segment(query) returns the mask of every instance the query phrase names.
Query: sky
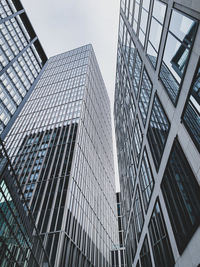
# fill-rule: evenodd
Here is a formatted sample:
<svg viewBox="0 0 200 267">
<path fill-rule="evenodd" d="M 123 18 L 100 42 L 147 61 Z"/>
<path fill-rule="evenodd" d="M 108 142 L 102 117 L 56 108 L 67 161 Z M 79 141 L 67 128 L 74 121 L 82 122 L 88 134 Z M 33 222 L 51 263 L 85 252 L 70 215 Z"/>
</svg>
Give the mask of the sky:
<svg viewBox="0 0 200 267">
<path fill-rule="evenodd" d="M 100 68 L 111 102 L 111 112 L 113 115 L 114 90 L 116 67 L 117 43 L 120 0 L 40 0 L 21 0 L 24 7 L 31 22 L 48 57 L 91 43 L 94 49 Z M 115 170 L 116 180 L 116 190 L 119 191 L 118 173 L 115 143 L 114 131 L 113 129 L 114 149 Z"/>
</svg>

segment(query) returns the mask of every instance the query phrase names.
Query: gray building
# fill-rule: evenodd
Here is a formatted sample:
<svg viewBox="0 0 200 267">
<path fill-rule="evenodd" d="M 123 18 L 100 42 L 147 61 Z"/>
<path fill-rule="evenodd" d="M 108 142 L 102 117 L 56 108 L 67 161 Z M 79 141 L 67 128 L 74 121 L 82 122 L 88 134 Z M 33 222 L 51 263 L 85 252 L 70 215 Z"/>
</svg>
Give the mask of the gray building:
<svg viewBox="0 0 200 267">
<path fill-rule="evenodd" d="M 0 3 L 0 135 L 1 139 L 4 139 L 23 106 L 37 82 L 40 72 L 47 59 L 44 51 L 26 14 L 24 9 L 19 0 L 2 0 Z"/>
<path fill-rule="evenodd" d="M 126 263 L 125 253 L 124 240 L 124 233 L 122 225 L 122 220 L 121 203 L 121 199 L 120 192 L 117 192 L 116 195 L 117 210 L 118 222 L 119 240 L 119 244 L 116 244 L 116 248 L 115 249 L 111 251 L 112 267 L 123 267 L 127 266 Z"/>
<path fill-rule="evenodd" d="M 112 135 L 109 99 L 105 87 L 92 46 L 87 45 L 50 58 L 44 68 L 40 79 L 8 134 L 5 140 L 6 146 L 23 191 L 26 201 L 32 211 L 39 232 L 51 261 L 52 266 L 111 266 L 111 258 L 110 251 L 118 242 L 118 235 L 115 188 L 112 145 Z"/>
<path fill-rule="evenodd" d="M 28 267 L 46 267 L 51 266 L 46 253 L 42 244 L 42 241 L 38 234 L 33 217 L 26 203 L 20 186 L 4 147 L 0 139 L 0 263 L 1 267 L 19 266 Z M 34 231 L 35 236 L 31 235 Z"/>
<path fill-rule="evenodd" d="M 119 32 L 114 112 L 121 193 L 121 201 L 127 265 L 131 266 L 152 267 L 150 266 L 163 267 L 177 266 L 186 267 L 196 267 L 200 265 L 200 226 L 200 103 L 200 30 L 199 26 L 200 14 L 200 1 L 148 0 L 122 0 L 120 9 Z"/>
</svg>

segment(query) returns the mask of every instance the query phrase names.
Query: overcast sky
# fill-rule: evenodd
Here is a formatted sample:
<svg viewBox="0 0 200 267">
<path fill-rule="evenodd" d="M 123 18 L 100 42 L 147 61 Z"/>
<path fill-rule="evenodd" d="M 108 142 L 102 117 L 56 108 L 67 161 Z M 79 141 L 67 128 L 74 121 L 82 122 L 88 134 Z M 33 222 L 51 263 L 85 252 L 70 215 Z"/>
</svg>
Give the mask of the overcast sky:
<svg viewBox="0 0 200 267">
<path fill-rule="evenodd" d="M 113 111 L 114 89 L 116 65 L 117 41 L 119 13 L 120 0 L 21 0 L 22 3 L 39 38 L 42 45 L 48 57 L 73 49 L 86 44 L 91 43 L 94 49 L 107 89 L 111 101 L 112 113 Z M 119 185 L 117 181 L 117 192 L 119 189 Z M 116 164 L 116 155 L 115 157 L 115 166 Z M 117 165 L 116 167 L 116 175 L 117 173 Z"/>
</svg>

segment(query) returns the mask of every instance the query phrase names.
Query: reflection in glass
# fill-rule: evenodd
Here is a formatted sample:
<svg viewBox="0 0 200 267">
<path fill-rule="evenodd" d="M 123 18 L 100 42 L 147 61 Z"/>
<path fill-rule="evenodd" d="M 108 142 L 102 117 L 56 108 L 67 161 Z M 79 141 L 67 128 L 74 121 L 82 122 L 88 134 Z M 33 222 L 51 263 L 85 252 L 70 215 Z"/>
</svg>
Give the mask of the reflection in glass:
<svg viewBox="0 0 200 267">
<path fill-rule="evenodd" d="M 147 134 L 149 144 L 152 154 L 155 165 L 157 170 L 158 170 L 162 156 L 169 132 L 170 124 L 162 106 L 159 99 L 157 95 L 155 95 L 155 97 L 151 114 L 149 126 Z"/>
<path fill-rule="evenodd" d="M 199 151 L 200 151 L 200 65 L 199 63 L 198 68 L 193 84 L 193 85 L 189 99 L 186 107 L 185 112 L 183 117 L 185 125 L 187 128 L 187 129 L 191 135 Z"/>
<path fill-rule="evenodd" d="M 148 43 L 147 48 L 147 55 L 149 58 L 154 68 L 156 68 L 157 58 L 159 48 L 160 44 L 161 36 L 164 22 L 166 7 L 166 5 L 157 0 L 154 3 L 153 10 L 153 14 L 151 20 L 151 25 L 150 30 Z"/>
<path fill-rule="evenodd" d="M 146 31 L 147 27 L 148 17 L 149 7 L 150 1 L 143 1 L 141 14 L 140 23 L 139 35 L 139 39 L 142 45 L 144 46 L 145 42 Z"/>
<path fill-rule="evenodd" d="M 177 244 L 180 253 L 181 255 L 188 243 L 197 227 L 199 226 L 200 220 L 199 213 L 200 215 L 200 201 L 199 186 L 197 181 L 192 171 L 181 147 L 177 139 L 175 139 L 172 150 L 163 179 L 161 186 L 167 208 L 172 227 Z"/>
<path fill-rule="evenodd" d="M 168 236 L 167 230 L 165 225 L 163 216 L 161 210 L 159 200 L 157 200 L 153 211 L 149 225 L 149 234 L 151 241 L 155 264 L 156 267 L 173 267 L 174 265 L 174 259 L 173 254 Z"/>
<path fill-rule="evenodd" d="M 145 127 L 147 115 L 149 107 L 149 104 L 151 96 L 152 88 L 152 84 L 145 69 L 144 70 L 142 80 L 140 93 L 139 100 L 139 108 L 141 113 L 142 119 L 144 125 Z"/>
<path fill-rule="evenodd" d="M 171 18 L 169 30 L 163 58 L 161 67 L 160 72 L 160 77 L 162 81 L 173 104 L 176 104 L 180 88 L 180 86 L 183 75 L 188 58 L 189 52 L 193 43 L 197 27 L 197 22 L 185 16 L 174 10 L 173 10 Z"/>
<path fill-rule="evenodd" d="M 135 6 L 133 18 L 133 29 L 136 34 L 137 32 L 137 27 L 138 23 L 139 13 L 140 0 L 136 0 L 135 2 Z"/>
</svg>

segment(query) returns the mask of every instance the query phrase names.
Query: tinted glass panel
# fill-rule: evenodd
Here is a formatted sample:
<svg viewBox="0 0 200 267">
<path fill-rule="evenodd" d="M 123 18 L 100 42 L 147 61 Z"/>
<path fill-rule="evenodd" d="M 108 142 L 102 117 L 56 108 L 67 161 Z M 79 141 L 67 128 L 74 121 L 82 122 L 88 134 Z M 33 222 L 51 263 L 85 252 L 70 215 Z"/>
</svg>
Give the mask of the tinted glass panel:
<svg viewBox="0 0 200 267">
<path fill-rule="evenodd" d="M 197 26 L 197 22 L 193 20 L 174 10 L 173 9 L 172 13 L 169 30 L 168 34 L 161 67 L 160 72 L 160 77 L 165 87 L 170 98 L 175 105 L 178 97 L 180 85 L 188 58 L 189 52 L 193 43 L 196 32 Z"/>
<path fill-rule="evenodd" d="M 144 151 L 143 158 L 142 160 L 140 172 L 139 179 L 140 179 L 140 183 L 142 194 L 143 201 L 144 205 L 145 211 L 147 211 L 149 203 L 152 193 L 154 185 L 154 181 L 151 170 L 148 158 L 146 151 L 145 149 Z"/>
<path fill-rule="evenodd" d="M 182 150 L 180 145 L 177 140 L 175 140 L 165 173 L 163 178 L 162 185 L 162 189 L 173 230 L 179 251 L 181 253 L 182 253 L 200 222 L 200 188 L 196 179 Z"/>
<path fill-rule="evenodd" d="M 147 135 L 149 144 L 152 154 L 156 168 L 158 169 L 159 167 L 165 144 L 168 136 L 170 125 L 167 117 L 161 104 L 157 95 L 155 95 L 150 121 L 148 130 Z"/>
<path fill-rule="evenodd" d="M 157 0 L 155 2 L 154 0 L 153 13 L 151 20 L 151 23 L 149 37 L 147 49 L 147 55 L 149 58 L 154 67 L 156 67 L 157 60 L 157 56 L 159 48 L 161 37 L 164 21 L 166 9 L 166 5 L 161 2 Z"/>
<path fill-rule="evenodd" d="M 146 236 L 144 240 L 140 254 L 140 258 L 141 264 L 142 267 L 152 267 L 152 263 L 151 258 L 149 247 L 147 236 Z"/>
<path fill-rule="evenodd" d="M 164 221 L 164 220 L 160 207 L 159 201 L 157 199 L 149 225 L 149 233 L 151 241 L 152 248 L 154 256 L 155 266 L 158 267 L 173 267 L 174 265 L 174 259 L 166 228 Z"/>
<path fill-rule="evenodd" d="M 142 119 L 144 125 L 146 124 L 146 120 L 149 106 L 149 104 L 151 96 L 152 88 L 152 84 L 145 69 L 144 69 L 141 86 L 139 100 L 139 108 L 141 113 Z"/>
<path fill-rule="evenodd" d="M 200 151 L 200 104 L 200 65 L 199 63 L 197 70 L 193 83 L 192 89 L 191 90 L 189 99 L 186 105 L 186 107 L 185 112 L 183 117 L 185 125 L 187 128 L 187 129 L 191 135 L 199 151 Z"/>
</svg>

